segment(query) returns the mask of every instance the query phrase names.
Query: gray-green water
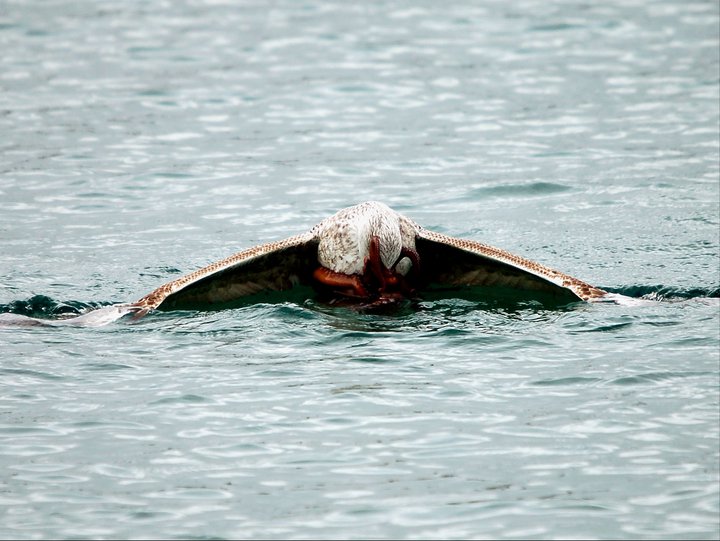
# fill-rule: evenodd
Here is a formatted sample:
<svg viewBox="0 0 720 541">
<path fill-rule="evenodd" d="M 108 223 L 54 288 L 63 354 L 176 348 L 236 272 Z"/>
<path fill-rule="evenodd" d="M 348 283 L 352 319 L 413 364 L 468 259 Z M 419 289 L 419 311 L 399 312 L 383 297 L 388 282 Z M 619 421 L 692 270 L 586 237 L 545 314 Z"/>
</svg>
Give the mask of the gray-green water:
<svg viewBox="0 0 720 541">
<path fill-rule="evenodd" d="M 480 299 L 434 298 L 396 314 L 369 315 L 323 305 L 312 298 L 212 312 L 169 312 L 99 328 L 0 328 L 0 538 L 596 538 L 709 539 L 719 537 L 719 134 L 719 9 L 716 1 L 510 2 L 208 2 L 3 2 L 0 13 L 0 311 L 48 317 L 136 299 L 166 281 L 253 244 L 297 234 L 340 208 L 369 198 L 383 201 L 429 228 L 494 244 L 617 292 L 660 301 L 641 305 L 489 306 Z"/>
</svg>

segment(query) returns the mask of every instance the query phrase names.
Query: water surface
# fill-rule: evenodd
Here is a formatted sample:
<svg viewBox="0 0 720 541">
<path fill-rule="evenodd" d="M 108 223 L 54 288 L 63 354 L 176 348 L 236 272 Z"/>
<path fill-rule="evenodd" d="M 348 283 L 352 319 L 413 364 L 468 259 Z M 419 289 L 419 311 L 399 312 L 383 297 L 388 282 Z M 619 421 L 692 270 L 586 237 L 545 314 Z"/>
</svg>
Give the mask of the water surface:
<svg viewBox="0 0 720 541">
<path fill-rule="evenodd" d="M 434 296 L 398 313 L 365 314 L 323 304 L 310 296 L 210 312 L 164 312 L 99 328 L 0 328 L 0 466 L 0 538 L 562 538 L 711 539 L 719 537 L 720 317 L 718 4 L 710 1 L 576 2 L 328 2 L 169 2 L 78 3 L 56 2 L 5 2 L 0 15 L 0 311 L 51 318 L 136 299 L 176 276 L 255 244 L 300 233 L 338 209 L 370 198 L 385 202 L 428 228 L 497 245 L 623 295 L 656 301 L 631 306 L 604 304 L 551 307 L 526 303 L 492 305 L 470 296 Z"/>
</svg>

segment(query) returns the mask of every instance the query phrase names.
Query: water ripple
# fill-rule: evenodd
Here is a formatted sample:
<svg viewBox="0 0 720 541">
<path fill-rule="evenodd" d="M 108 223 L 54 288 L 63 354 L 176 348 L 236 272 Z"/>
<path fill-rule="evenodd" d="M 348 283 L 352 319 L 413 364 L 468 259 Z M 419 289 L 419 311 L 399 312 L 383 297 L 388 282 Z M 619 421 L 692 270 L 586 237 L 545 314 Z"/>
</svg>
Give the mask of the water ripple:
<svg viewBox="0 0 720 541">
<path fill-rule="evenodd" d="M 209 312 L 168 312 L 100 328 L 2 328 L 0 463 L 5 473 L 1 500 L 3 533 L 10 538 L 380 538 L 386 539 L 567 538 L 717 539 L 718 529 L 718 181 L 718 6 L 713 1 L 445 3 L 292 2 L 76 3 L 6 2 L 0 15 L 0 174 L 0 284 L 0 319 L 59 318 L 134 299 L 172 278 L 257 243 L 298 234 L 340 208 L 366 199 L 381 199 L 431 229 L 497 245 L 643 303 L 560 307 L 488 302 L 479 291 L 431 296 L 391 314 L 364 314 L 323 304 L 309 295 Z"/>
</svg>

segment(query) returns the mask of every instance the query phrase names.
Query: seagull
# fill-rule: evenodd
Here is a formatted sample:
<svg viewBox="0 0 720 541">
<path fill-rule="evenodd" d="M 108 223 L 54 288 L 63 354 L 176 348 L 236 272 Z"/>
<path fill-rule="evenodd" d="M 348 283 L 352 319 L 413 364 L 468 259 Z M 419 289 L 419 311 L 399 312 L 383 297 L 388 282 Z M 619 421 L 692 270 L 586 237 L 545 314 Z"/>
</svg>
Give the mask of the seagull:
<svg viewBox="0 0 720 541">
<path fill-rule="evenodd" d="M 604 299 L 608 293 L 583 281 L 538 263 L 477 241 L 457 238 L 426 229 L 381 202 L 368 201 L 341 210 L 320 222 L 307 232 L 282 240 L 258 245 L 235 254 L 160 286 L 131 305 L 138 317 L 153 310 L 220 305 L 267 291 L 287 291 L 299 285 L 310 286 L 348 304 L 368 308 L 387 306 L 404 299 L 411 299 L 427 288 L 476 286 L 542 293 L 571 301 L 597 302 Z"/>
<path fill-rule="evenodd" d="M 341 210 L 318 223 L 307 232 L 281 240 L 254 246 L 162 285 L 133 303 L 110 305 L 68 319 L 46 320 L 14 314 L 0 314 L 0 326 L 104 326 L 128 314 L 137 319 L 154 310 L 205 309 L 220 308 L 261 293 L 289 291 L 299 286 L 310 286 L 333 303 L 369 311 L 395 306 L 404 301 L 419 299 L 422 292 L 467 287 L 483 287 L 490 291 L 513 290 L 528 297 L 543 295 L 564 302 L 581 302 L 617 301 L 619 297 L 571 276 L 498 248 L 472 240 L 457 238 L 426 229 L 381 202 L 368 201 Z"/>
</svg>

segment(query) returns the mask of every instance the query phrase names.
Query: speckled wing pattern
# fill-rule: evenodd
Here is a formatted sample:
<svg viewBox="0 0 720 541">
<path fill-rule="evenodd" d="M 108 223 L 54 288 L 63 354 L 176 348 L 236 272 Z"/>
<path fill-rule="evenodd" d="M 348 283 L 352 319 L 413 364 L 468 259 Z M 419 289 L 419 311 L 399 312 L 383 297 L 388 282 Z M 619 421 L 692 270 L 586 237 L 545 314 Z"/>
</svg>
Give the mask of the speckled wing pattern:
<svg viewBox="0 0 720 541">
<path fill-rule="evenodd" d="M 453 285 L 504 286 L 523 289 L 533 289 L 549 291 L 563 289 L 582 300 L 591 302 L 601 300 L 608 293 L 578 279 L 540 264 L 500 249 L 476 241 L 456 238 L 418 227 L 416 240 L 423 273 L 428 272 L 439 281 Z"/>
<path fill-rule="evenodd" d="M 244 250 L 163 285 L 130 305 L 140 315 L 157 308 L 178 309 L 189 307 L 219 305 L 262 292 L 288 290 L 300 284 L 312 286 L 313 282 L 312 274 L 318 265 L 318 249 L 322 235 L 333 233 L 333 227 L 329 232 L 315 226 L 311 231 L 282 240 L 263 244 Z M 506 251 L 472 240 L 456 238 L 426 229 L 408 220 L 414 235 L 420 262 L 421 283 L 455 286 L 485 286 L 544 292 L 592 302 L 603 299 L 607 293 L 578 279 Z M 351 249 L 353 257 L 360 257 L 362 266 L 362 255 Z M 335 246 L 341 253 L 335 255 L 346 256 L 342 247 Z M 338 226 L 342 220 L 335 220 L 331 225 Z"/>
<path fill-rule="evenodd" d="M 312 259 L 316 260 L 316 237 L 309 232 L 282 240 L 258 245 L 235 254 L 165 284 L 133 303 L 143 313 L 158 308 L 170 298 L 174 300 L 181 298 L 186 304 L 196 302 L 206 304 L 227 302 L 265 290 L 286 290 L 304 280 L 304 276 L 315 268 L 311 264 Z"/>
</svg>

